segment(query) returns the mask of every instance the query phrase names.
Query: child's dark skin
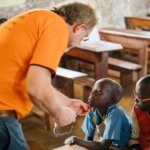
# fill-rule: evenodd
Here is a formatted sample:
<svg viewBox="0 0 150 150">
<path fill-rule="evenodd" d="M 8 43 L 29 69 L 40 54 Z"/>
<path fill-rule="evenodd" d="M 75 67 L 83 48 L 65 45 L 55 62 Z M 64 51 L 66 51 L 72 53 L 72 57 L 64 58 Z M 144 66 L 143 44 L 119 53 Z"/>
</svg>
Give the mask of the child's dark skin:
<svg viewBox="0 0 150 150">
<path fill-rule="evenodd" d="M 97 81 L 94 86 L 90 95 L 89 99 L 89 103 L 92 107 L 96 108 L 101 116 L 105 116 L 105 115 L 107 111 L 108 107 L 114 104 L 115 104 L 115 100 L 114 100 L 111 88 L 112 88 L 110 84 L 102 82 L 103 81 L 99 82 Z M 110 146 L 112 142 L 111 140 L 104 140 L 100 142 L 92 141 L 94 137 L 87 137 L 86 136 L 87 140 L 83 140 L 77 137 L 73 136 L 69 138 L 65 141 L 65 144 L 76 144 L 91 150 L 97 150 L 102 149 L 100 150 L 108 149 Z M 87 141 L 90 140 L 92 140 L 91 141 Z"/>
<path fill-rule="evenodd" d="M 143 79 L 141 82 L 141 80 L 137 82 L 135 90 L 135 103 L 138 108 L 142 111 L 144 111 L 148 112 L 149 116 L 150 114 L 150 84 L 149 86 L 150 80 L 150 76 L 148 77 L 147 78 L 147 79 L 143 81 Z M 130 149 L 133 150 L 141 150 L 141 148 L 140 144 L 135 144 L 137 145 L 132 145 Z"/>
</svg>

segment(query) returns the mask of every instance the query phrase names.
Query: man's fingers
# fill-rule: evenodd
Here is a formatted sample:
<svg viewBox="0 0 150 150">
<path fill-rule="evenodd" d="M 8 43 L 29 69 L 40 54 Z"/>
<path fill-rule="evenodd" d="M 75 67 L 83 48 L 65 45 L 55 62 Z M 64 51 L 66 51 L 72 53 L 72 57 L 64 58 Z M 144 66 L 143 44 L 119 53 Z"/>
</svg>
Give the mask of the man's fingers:
<svg viewBox="0 0 150 150">
<path fill-rule="evenodd" d="M 87 111 L 82 110 L 78 111 L 77 115 L 84 116 L 86 115 L 88 111 Z"/>
<path fill-rule="evenodd" d="M 68 107 L 62 107 L 61 111 L 58 117 L 56 118 L 55 119 L 58 125 L 61 126 L 65 126 L 75 122 L 76 120 L 77 115 L 76 112 Z"/>
<path fill-rule="evenodd" d="M 82 101 L 81 106 L 84 110 L 88 111 L 90 107 L 89 104 L 83 103 Z"/>
</svg>

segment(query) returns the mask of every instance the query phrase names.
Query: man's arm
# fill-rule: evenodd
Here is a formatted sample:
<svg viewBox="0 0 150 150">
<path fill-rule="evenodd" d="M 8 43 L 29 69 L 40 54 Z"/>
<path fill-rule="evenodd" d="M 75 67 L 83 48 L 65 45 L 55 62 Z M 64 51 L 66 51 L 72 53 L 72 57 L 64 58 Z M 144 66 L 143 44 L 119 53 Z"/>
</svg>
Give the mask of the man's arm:
<svg viewBox="0 0 150 150">
<path fill-rule="evenodd" d="M 65 106 L 68 105 L 70 103 L 68 98 L 59 94 L 58 94 L 51 84 L 51 74 L 49 70 L 43 67 L 38 66 L 34 65 L 31 65 L 29 68 L 26 80 L 26 88 L 29 95 L 33 103 L 39 107 L 40 109 L 49 114 L 52 114 L 56 120 L 57 123 L 62 126 L 75 122 L 76 118 L 76 114 L 75 111 Z"/>
<path fill-rule="evenodd" d="M 91 108 L 89 104 L 87 104 L 80 100 L 76 99 L 69 98 L 63 94 L 58 91 L 54 88 L 55 94 L 56 92 L 57 99 L 61 99 L 61 101 L 59 101 L 61 104 L 67 106 L 75 111 L 77 115 L 84 116 L 85 116 L 87 112 L 91 111 Z"/>
<path fill-rule="evenodd" d="M 100 142 L 93 141 L 89 141 L 83 140 L 77 137 L 73 136 L 74 137 L 71 137 L 65 140 L 65 144 L 70 144 L 68 145 L 76 144 L 80 146 L 84 147 L 91 150 L 100 150 L 101 149 L 102 150 L 109 149 L 110 146 L 112 142 L 111 140 L 104 140 Z"/>
</svg>

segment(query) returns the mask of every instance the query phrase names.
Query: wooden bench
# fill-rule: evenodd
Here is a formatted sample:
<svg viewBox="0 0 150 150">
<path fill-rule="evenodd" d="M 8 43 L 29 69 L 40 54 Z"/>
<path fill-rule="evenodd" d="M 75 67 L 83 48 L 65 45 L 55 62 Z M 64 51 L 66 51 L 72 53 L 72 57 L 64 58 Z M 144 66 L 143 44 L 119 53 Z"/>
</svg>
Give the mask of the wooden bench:
<svg viewBox="0 0 150 150">
<path fill-rule="evenodd" d="M 146 31 L 150 31 L 150 18 L 148 17 L 125 17 L 124 20 L 125 18 L 125 23 L 127 28 L 132 29 L 138 29 Z"/>
<path fill-rule="evenodd" d="M 133 73 L 135 70 L 138 74 L 138 79 L 139 77 L 139 72 L 141 71 L 142 67 L 141 65 L 137 64 L 122 60 L 109 57 L 108 62 L 109 68 L 120 72 L 120 82 L 123 87 L 128 87 L 132 84 L 133 80 Z"/>
<path fill-rule="evenodd" d="M 83 73 L 78 71 L 74 71 L 69 69 L 58 67 L 58 69 L 57 74 L 55 79 L 54 77 L 54 80 L 53 85 L 60 91 L 69 97 L 74 97 L 74 84 L 80 85 L 83 89 L 83 100 L 85 100 L 85 102 L 88 98 L 95 81 L 94 79 L 87 77 L 86 78 L 87 74 L 85 73 Z M 60 83 L 64 83 L 64 85 L 60 85 Z"/>
<path fill-rule="evenodd" d="M 76 71 L 74 71 L 72 70 L 59 67 L 58 68 L 56 72 L 56 76 L 52 81 L 53 86 L 61 92 L 69 97 L 74 97 L 74 81 L 75 79 L 87 76 L 87 74 Z M 46 130 L 50 130 L 50 121 L 49 114 L 46 113 L 42 111 L 38 108 L 35 106 L 32 111 L 33 115 L 39 119 L 44 123 L 44 126 Z"/>
<path fill-rule="evenodd" d="M 139 63 L 142 67 L 141 71 L 140 72 L 140 77 L 141 77 L 147 74 L 147 69 L 148 53 L 149 49 L 148 45 L 150 44 L 150 36 L 149 36 L 142 34 L 138 34 L 130 32 L 132 30 L 122 29 L 110 29 L 106 28 L 108 29 L 100 29 L 100 37 L 104 40 L 112 42 L 116 42 L 117 43 L 122 44 L 123 48 L 123 53 L 127 53 L 131 55 L 134 54 L 138 60 L 138 65 Z M 146 30 L 145 32 L 147 33 Z M 135 29 L 134 31 L 136 31 Z M 142 32 L 144 32 L 143 30 Z"/>
<path fill-rule="evenodd" d="M 87 75 L 88 74 L 77 71 L 74 71 L 69 69 L 58 67 L 56 74 L 56 76 L 53 80 L 52 83 L 54 86 L 55 87 L 61 92 L 69 97 L 72 97 L 73 99 L 74 95 L 74 85 L 73 87 L 74 81 L 75 79 L 87 76 Z"/>
</svg>

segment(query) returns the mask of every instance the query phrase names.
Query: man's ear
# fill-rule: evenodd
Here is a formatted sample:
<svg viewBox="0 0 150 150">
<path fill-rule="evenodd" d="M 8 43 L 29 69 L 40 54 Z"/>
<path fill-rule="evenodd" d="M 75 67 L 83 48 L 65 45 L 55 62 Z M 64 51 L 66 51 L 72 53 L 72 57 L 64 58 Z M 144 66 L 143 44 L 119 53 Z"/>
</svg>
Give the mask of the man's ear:
<svg viewBox="0 0 150 150">
<path fill-rule="evenodd" d="M 85 27 L 85 24 L 81 24 L 77 23 L 79 24 L 75 23 L 74 22 L 73 29 L 73 33 L 74 33 L 78 32 L 81 28 Z"/>
</svg>

